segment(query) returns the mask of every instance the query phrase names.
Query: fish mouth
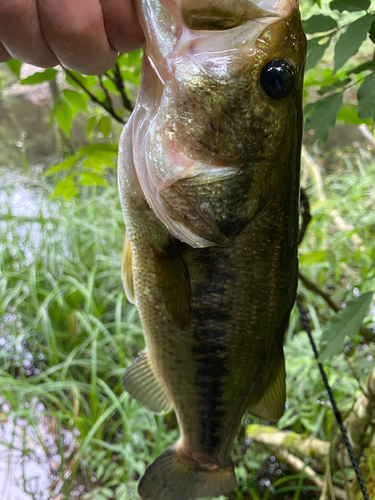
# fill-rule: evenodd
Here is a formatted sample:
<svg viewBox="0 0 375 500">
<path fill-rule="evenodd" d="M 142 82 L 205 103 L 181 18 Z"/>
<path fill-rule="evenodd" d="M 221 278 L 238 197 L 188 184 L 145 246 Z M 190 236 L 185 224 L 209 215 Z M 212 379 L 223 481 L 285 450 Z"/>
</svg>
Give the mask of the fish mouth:
<svg viewBox="0 0 375 500">
<path fill-rule="evenodd" d="M 193 30 L 199 30 L 218 31 L 231 29 L 244 24 L 249 21 L 270 17 L 281 17 L 290 13 L 293 9 L 298 8 L 299 0 L 222 0 L 219 2 L 216 0 L 181 0 L 181 15 L 183 23 L 189 28 Z"/>
</svg>

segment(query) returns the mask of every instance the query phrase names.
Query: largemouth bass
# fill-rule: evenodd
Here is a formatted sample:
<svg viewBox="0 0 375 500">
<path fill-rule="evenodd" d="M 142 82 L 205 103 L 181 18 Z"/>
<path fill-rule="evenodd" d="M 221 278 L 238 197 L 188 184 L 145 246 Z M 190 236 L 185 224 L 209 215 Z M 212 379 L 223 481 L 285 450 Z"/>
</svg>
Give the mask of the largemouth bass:
<svg viewBox="0 0 375 500">
<path fill-rule="evenodd" d="M 137 0 L 136 4 L 146 37 L 146 43 L 140 90 L 134 113 L 125 128 L 120 145 L 119 179 L 121 197 L 127 232 L 124 248 L 122 271 L 127 298 L 138 307 L 145 336 L 146 348 L 124 374 L 124 386 L 132 396 L 151 411 L 162 413 L 175 409 L 181 433 L 180 439 L 147 469 L 139 484 L 139 493 L 143 500 L 188 500 L 230 493 L 236 486 L 230 447 L 245 413 L 272 420 L 280 418 L 285 408 L 285 374 L 283 340 L 296 292 L 298 263 L 297 259 L 300 155 L 302 129 L 302 91 L 306 44 L 296 0 Z"/>
</svg>

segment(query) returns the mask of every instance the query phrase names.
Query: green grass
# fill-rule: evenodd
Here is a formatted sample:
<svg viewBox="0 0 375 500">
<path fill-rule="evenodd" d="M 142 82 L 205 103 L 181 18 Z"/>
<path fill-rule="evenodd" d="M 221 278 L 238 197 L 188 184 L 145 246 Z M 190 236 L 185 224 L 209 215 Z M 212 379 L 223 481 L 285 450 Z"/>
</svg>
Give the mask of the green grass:
<svg viewBox="0 0 375 500">
<path fill-rule="evenodd" d="M 136 309 L 127 305 L 120 277 L 120 263 L 125 230 L 116 188 L 103 191 L 86 191 L 82 199 L 58 205 L 58 212 L 46 219 L 41 212 L 32 222 L 12 217 L 11 212 L 5 213 L 0 229 L 0 240 L 3 248 L 0 265 L 0 316 L 4 318 L 0 326 L 0 336 L 5 338 L 7 344 L 0 352 L 0 376 L 1 392 L 11 406 L 13 418 L 22 416 L 30 418 L 37 413 L 36 406 L 40 401 L 44 406 L 43 413 L 49 416 L 58 416 L 60 425 L 79 436 L 78 459 L 73 471 L 83 467 L 94 473 L 98 482 L 109 485 L 119 500 L 129 498 L 135 482 L 148 463 L 176 439 L 177 431 L 165 432 L 164 421 L 141 408 L 122 391 L 121 377 L 132 359 L 143 346 L 143 337 Z M 32 244 L 36 236 L 40 244 Z M 41 195 L 47 188 L 38 188 Z M 100 499 L 100 487 L 95 498 Z M 28 259 L 31 250 L 33 258 Z"/>
</svg>

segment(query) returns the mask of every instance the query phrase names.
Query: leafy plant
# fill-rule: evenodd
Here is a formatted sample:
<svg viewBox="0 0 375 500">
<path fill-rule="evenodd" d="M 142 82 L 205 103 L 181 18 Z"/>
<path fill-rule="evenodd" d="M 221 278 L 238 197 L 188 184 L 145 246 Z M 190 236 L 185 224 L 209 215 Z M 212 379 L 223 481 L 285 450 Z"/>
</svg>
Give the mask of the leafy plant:
<svg viewBox="0 0 375 500">
<path fill-rule="evenodd" d="M 374 79 L 375 61 L 374 57 L 375 45 L 375 4 L 369 0 L 335 0 L 328 3 L 317 3 L 310 9 L 304 4 L 306 17 L 312 13 L 303 23 L 305 31 L 308 36 L 308 53 L 306 65 L 305 91 L 306 103 L 305 111 L 306 121 L 305 130 L 314 130 L 317 138 L 323 141 L 327 139 L 329 131 L 334 125 L 337 119 L 350 124 L 358 125 L 363 123 L 373 128 L 374 116 Z"/>
</svg>

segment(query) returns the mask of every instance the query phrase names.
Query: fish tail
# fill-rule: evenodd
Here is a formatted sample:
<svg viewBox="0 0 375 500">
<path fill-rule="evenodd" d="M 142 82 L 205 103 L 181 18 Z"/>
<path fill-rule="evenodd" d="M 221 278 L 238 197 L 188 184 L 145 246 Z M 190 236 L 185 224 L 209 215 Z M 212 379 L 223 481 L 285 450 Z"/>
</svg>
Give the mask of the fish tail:
<svg viewBox="0 0 375 500">
<path fill-rule="evenodd" d="M 234 473 L 234 469 L 232 465 L 224 468 L 206 469 L 202 468 L 194 461 L 190 459 L 174 446 L 172 446 L 159 456 L 146 470 L 139 483 L 138 490 L 142 500 L 194 500 L 200 498 L 210 498 L 231 493 L 235 489 L 237 485 Z"/>
</svg>

